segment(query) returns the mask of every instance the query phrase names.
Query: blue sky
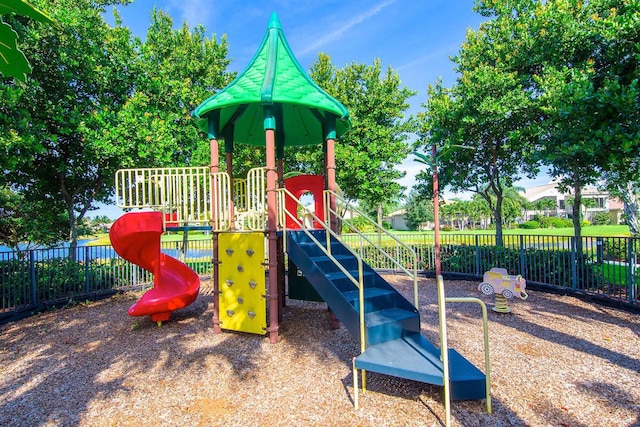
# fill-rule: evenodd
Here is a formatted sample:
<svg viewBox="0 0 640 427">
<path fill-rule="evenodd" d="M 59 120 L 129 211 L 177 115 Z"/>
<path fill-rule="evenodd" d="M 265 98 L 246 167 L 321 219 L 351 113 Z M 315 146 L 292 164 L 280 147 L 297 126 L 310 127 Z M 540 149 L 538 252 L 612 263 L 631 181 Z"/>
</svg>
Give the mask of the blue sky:
<svg viewBox="0 0 640 427">
<path fill-rule="evenodd" d="M 144 39 L 149 23 L 149 16 L 154 6 L 165 11 L 173 18 L 175 27 L 185 21 L 191 26 L 203 23 L 209 35 L 219 37 L 226 33 L 229 45 L 230 70 L 241 71 L 251 59 L 263 37 L 272 12 L 277 13 L 290 46 L 303 68 L 308 69 L 320 52 L 328 54 L 335 66 L 342 67 L 353 62 L 371 64 L 378 57 L 385 68 L 390 65 L 399 76 L 403 85 L 419 93 L 410 100 L 411 106 L 410 114 L 416 114 L 426 100 L 427 86 L 442 78 L 446 86 L 453 85 L 456 77 L 450 57 L 456 55 L 468 29 L 476 29 L 486 19 L 473 11 L 474 0 L 273 0 L 269 1 L 197 0 L 135 0 L 132 4 L 118 8 L 125 26 L 130 27 L 136 35 Z M 400 166 L 408 175 L 399 182 L 409 189 L 413 184 L 413 177 L 424 166 L 409 159 Z M 97 214 L 117 215 L 117 210 L 110 208 Z"/>
</svg>

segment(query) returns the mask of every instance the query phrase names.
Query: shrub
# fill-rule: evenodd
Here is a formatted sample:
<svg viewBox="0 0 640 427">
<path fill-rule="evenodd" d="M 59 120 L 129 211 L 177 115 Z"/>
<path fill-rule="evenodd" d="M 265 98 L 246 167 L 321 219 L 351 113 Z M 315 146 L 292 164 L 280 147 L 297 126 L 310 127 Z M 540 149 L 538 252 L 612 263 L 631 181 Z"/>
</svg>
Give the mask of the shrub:
<svg viewBox="0 0 640 427">
<path fill-rule="evenodd" d="M 540 224 L 538 221 L 534 220 L 530 220 L 522 224 L 520 224 L 520 228 L 525 229 L 535 229 L 540 228 Z"/>
<path fill-rule="evenodd" d="M 611 222 L 611 218 L 608 212 L 598 212 L 593 218 L 592 223 L 595 225 L 609 225 Z"/>
<path fill-rule="evenodd" d="M 588 220 L 582 220 L 580 223 L 581 227 L 587 227 L 591 225 L 591 222 Z"/>
</svg>

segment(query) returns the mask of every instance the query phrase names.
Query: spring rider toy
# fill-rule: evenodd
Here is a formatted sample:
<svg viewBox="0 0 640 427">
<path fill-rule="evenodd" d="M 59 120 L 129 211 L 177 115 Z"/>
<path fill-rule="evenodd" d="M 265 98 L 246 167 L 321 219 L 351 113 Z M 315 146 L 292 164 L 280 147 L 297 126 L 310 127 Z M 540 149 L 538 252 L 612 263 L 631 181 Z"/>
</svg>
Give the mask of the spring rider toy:
<svg viewBox="0 0 640 427">
<path fill-rule="evenodd" d="M 529 295 L 525 292 L 526 286 L 526 280 L 520 275 L 509 275 L 506 269 L 502 268 L 493 268 L 483 274 L 483 279 L 478 288 L 484 295 L 490 295 L 495 294 L 495 305 L 492 310 L 499 313 L 510 313 L 511 311 L 506 301 L 516 296 L 524 301 Z"/>
</svg>

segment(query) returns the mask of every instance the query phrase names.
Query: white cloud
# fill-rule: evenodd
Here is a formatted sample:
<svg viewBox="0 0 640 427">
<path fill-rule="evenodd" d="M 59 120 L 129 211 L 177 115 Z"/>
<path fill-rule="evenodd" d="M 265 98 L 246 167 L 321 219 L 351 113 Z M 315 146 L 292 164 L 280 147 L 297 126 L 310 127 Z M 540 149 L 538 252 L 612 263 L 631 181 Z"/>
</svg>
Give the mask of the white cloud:
<svg viewBox="0 0 640 427">
<path fill-rule="evenodd" d="M 336 41 L 343 37 L 346 32 L 355 26 L 365 21 L 378 13 L 386 7 L 396 2 L 396 0 L 384 0 L 371 8 L 354 17 L 349 21 L 343 24 L 340 24 L 339 28 L 318 38 L 315 42 L 308 45 L 300 51 L 299 55 L 304 55 L 316 51 L 321 47 L 325 45 Z"/>
<path fill-rule="evenodd" d="M 192 27 L 198 24 L 207 22 L 209 19 L 216 3 L 211 0 L 170 0 L 168 7 L 171 10 L 175 10 L 179 16 L 180 23 L 175 22 L 180 25 L 182 21 L 186 21 L 188 25 Z"/>
</svg>

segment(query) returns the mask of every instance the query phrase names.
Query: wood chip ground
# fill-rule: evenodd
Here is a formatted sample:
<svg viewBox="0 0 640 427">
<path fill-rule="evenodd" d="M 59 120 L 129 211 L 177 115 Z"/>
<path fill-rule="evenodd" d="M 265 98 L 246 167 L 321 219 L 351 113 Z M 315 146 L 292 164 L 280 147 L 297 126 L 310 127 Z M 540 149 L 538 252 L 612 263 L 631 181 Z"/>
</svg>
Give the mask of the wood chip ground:
<svg viewBox="0 0 640 427">
<path fill-rule="evenodd" d="M 353 410 L 351 358 L 358 354 L 359 346 L 345 329 L 329 330 L 326 305 L 318 303 L 287 301 L 278 344 L 272 345 L 267 337 L 231 332 L 213 334 L 211 284 L 204 283 L 199 298 L 192 306 L 174 313 L 170 321 L 159 327 L 146 318 L 129 318 L 126 310 L 141 294 L 128 293 L 98 302 L 82 304 L 0 326 L 0 425 L 14 426 L 441 426 L 445 417 L 440 387 L 368 373 L 368 393 L 360 395 L 360 410 Z M 508 301 L 513 314 L 489 313 L 493 413 L 486 413 L 484 401 L 452 402 L 453 426 L 496 426 L 623 427 L 640 426 L 640 320 L 638 315 L 581 301 L 575 298 L 530 291 L 527 301 Z M 482 328 L 479 305 L 453 303 L 447 311 L 450 344 L 479 367 L 483 367 Z M 438 343 L 435 282 L 429 278 L 419 280 L 423 334 Z M 447 296 L 480 296 L 475 282 L 446 281 Z M 413 295 L 409 282 L 404 276 L 385 276 L 409 298 Z M 491 297 L 482 297 L 490 308 L 494 303 Z"/>
</svg>

